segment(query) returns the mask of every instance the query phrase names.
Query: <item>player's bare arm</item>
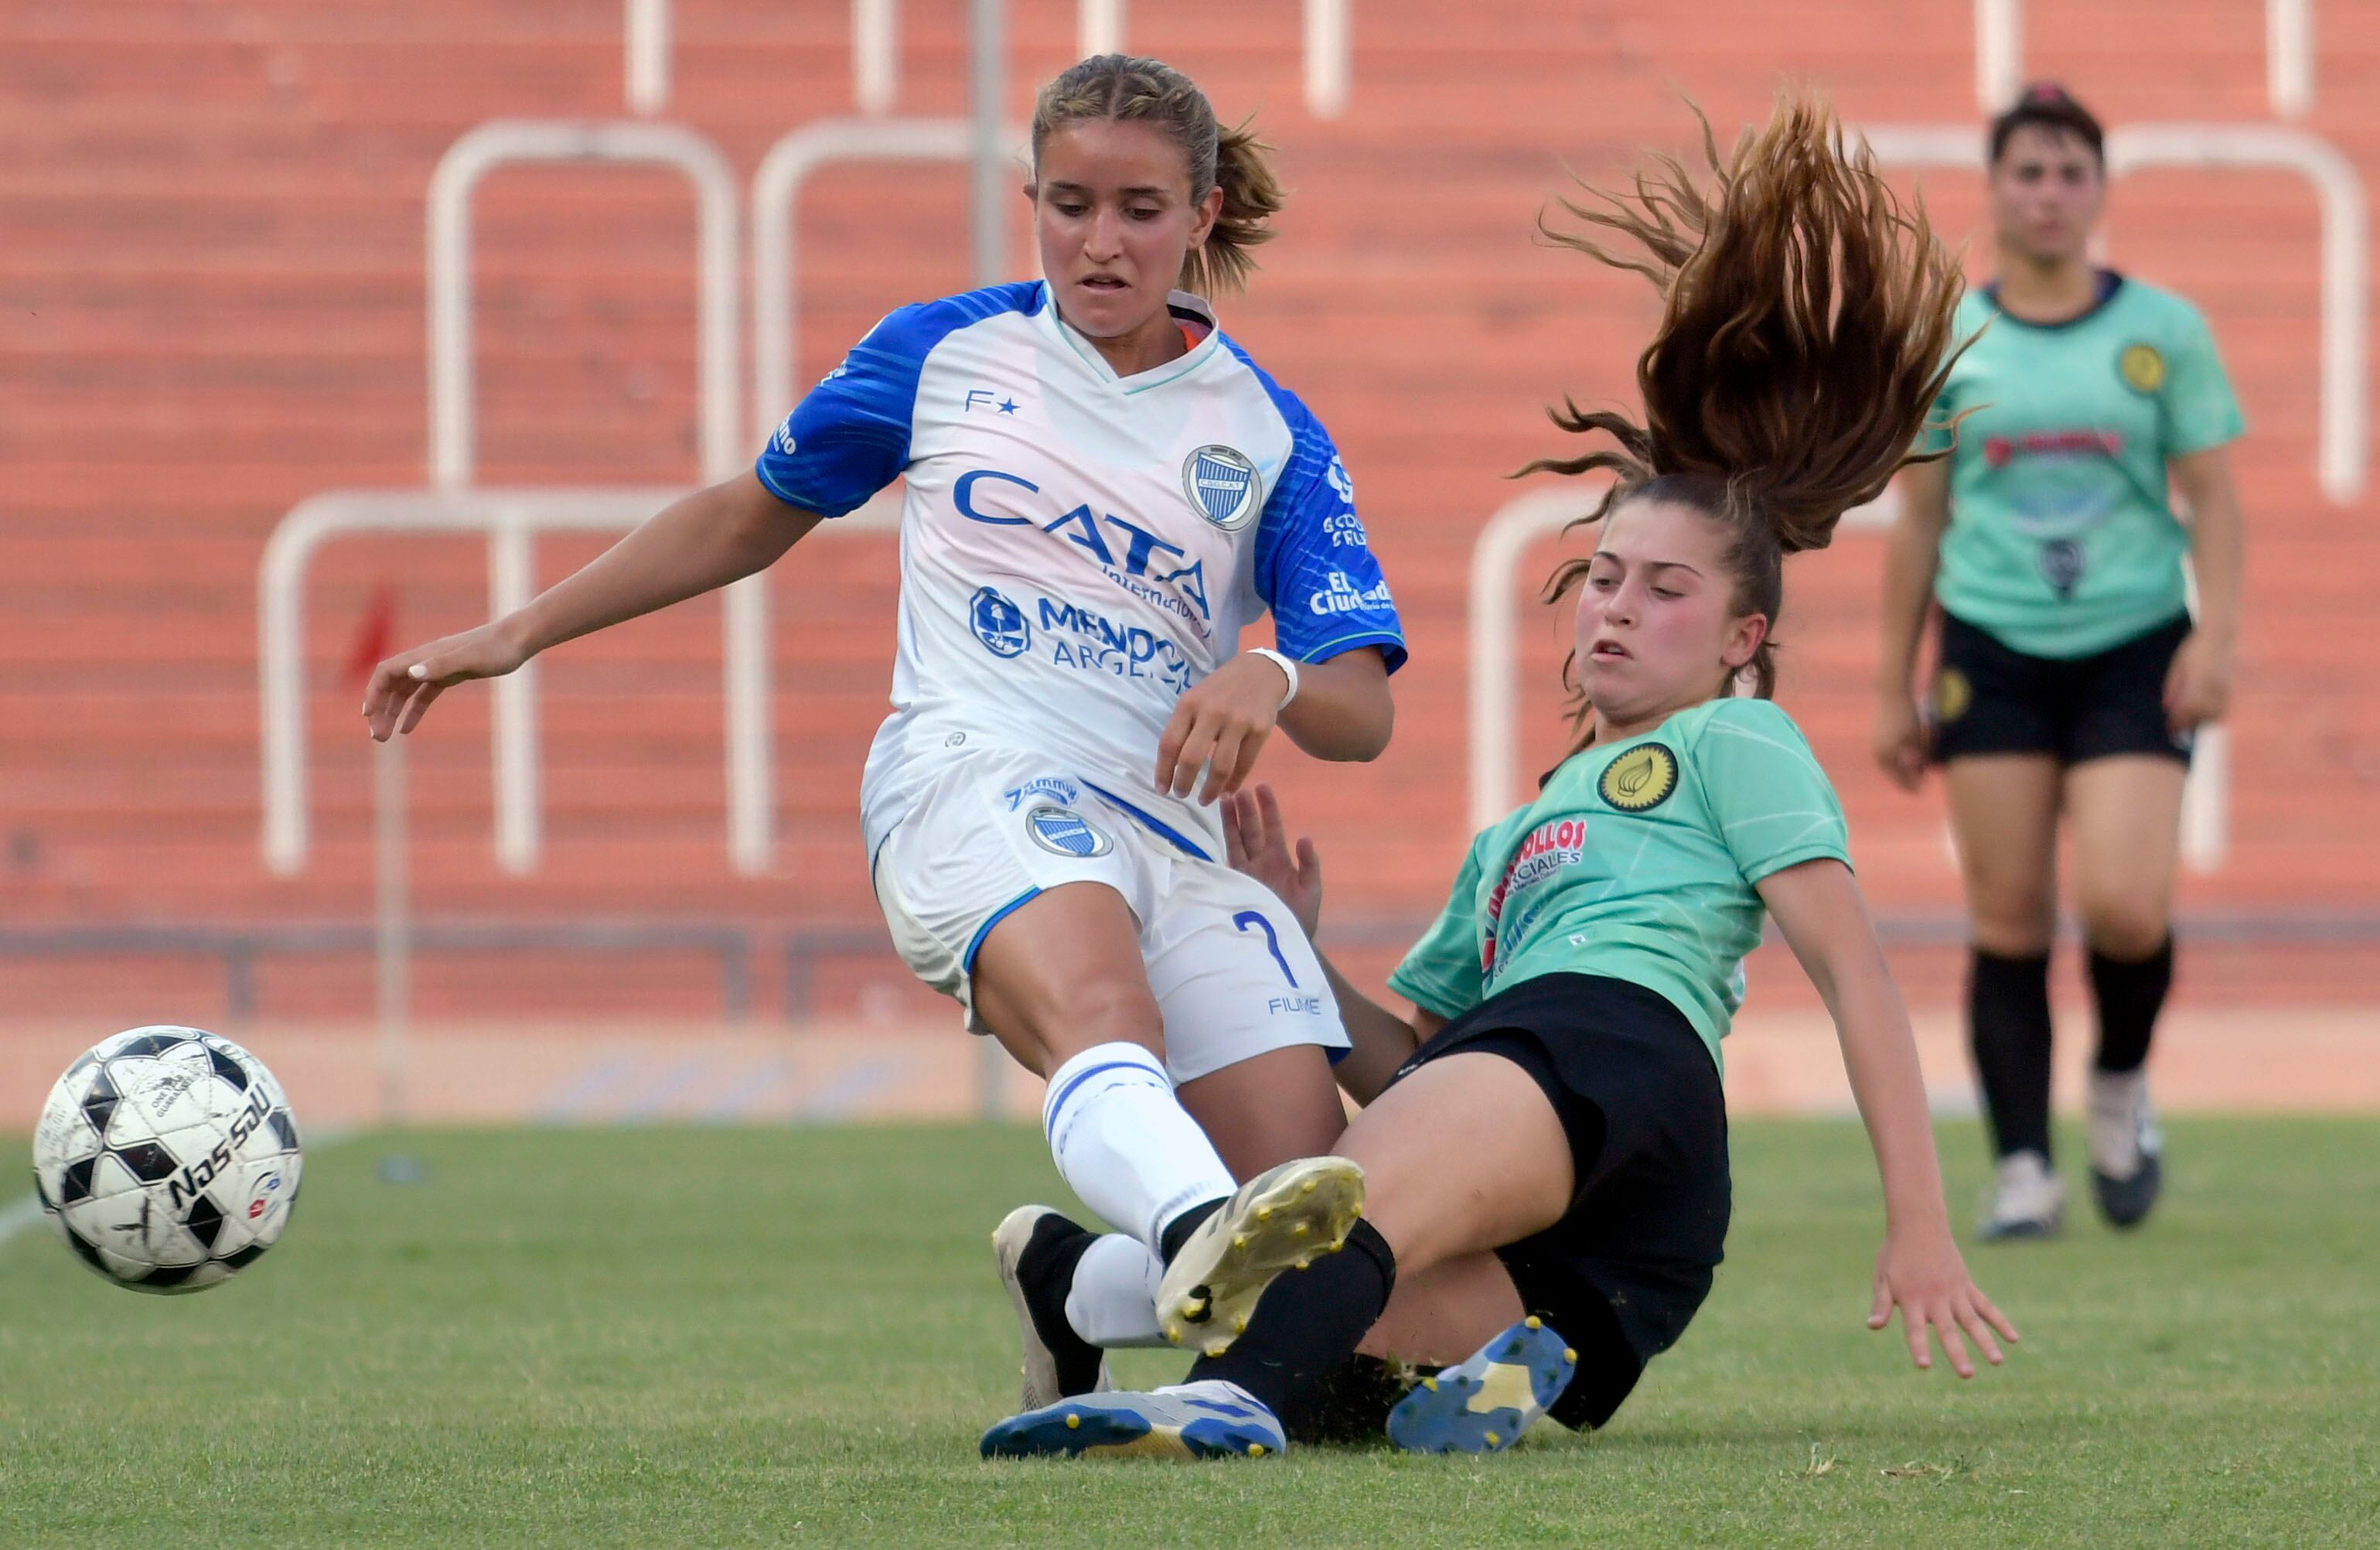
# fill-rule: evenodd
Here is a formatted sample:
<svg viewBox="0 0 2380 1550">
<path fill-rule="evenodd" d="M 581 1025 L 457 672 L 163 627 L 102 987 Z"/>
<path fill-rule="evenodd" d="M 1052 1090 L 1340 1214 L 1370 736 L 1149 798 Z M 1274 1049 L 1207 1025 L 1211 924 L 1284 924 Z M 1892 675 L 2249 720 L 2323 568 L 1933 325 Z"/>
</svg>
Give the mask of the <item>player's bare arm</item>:
<svg viewBox="0 0 2380 1550">
<path fill-rule="evenodd" d="M 2243 520 L 2228 445 L 2217 445 L 2172 459 L 2169 472 L 2192 512 L 2192 558 L 2198 604 L 2191 635 L 2177 653 L 2168 676 L 2163 697 L 2170 726 L 2180 732 L 2222 718 L 2229 704 L 2240 622 L 2244 554 Z"/>
<path fill-rule="evenodd" d="M 1869 1327 L 1881 1330 L 1898 1307 L 1915 1365 L 1930 1368 L 1929 1331 L 1937 1337 L 1961 1379 L 1975 1373 L 1961 1330 L 1994 1366 L 2004 1360 L 1993 1332 L 2013 1343 L 2018 1331 L 1974 1284 L 1954 1242 L 1946 1206 L 1925 1088 L 1906 1011 L 1848 867 L 1823 859 L 1787 868 L 1761 881 L 1757 891 L 1834 1019 L 1852 1091 L 1875 1151 L 1886 1197 L 1887 1232 L 1877 1261 Z"/>
<path fill-rule="evenodd" d="M 362 712 L 374 740 L 411 732 L 441 693 L 456 683 L 509 675 L 539 652 L 731 583 L 768 568 L 822 519 L 780 501 L 748 470 L 672 503 L 577 572 L 504 617 L 390 657 L 378 665 L 368 682 Z"/>
<path fill-rule="evenodd" d="M 1177 797 L 1186 797 L 1196 785 L 1199 802 L 1209 803 L 1239 790 L 1251 774 L 1263 747 L 1276 726 L 1306 753 L 1336 762 L 1369 762 L 1384 751 L 1393 727 L 1393 708 L 1386 664 L 1378 647 L 1362 647 L 1329 660 L 1299 665 L 1293 699 L 1287 671 L 1269 655 L 1251 653 L 1237 656 L 1181 698 L 1160 744 L 1155 785 Z"/>
</svg>

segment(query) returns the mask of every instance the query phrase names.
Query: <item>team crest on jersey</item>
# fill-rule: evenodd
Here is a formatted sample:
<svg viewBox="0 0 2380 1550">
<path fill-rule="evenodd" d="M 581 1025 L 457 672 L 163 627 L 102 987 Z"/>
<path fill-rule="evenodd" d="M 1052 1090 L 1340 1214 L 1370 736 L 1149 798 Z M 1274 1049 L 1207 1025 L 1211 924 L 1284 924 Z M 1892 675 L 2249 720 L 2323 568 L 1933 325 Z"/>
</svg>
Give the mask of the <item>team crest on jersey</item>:
<svg viewBox="0 0 2380 1550">
<path fill-rule="evenodd" d="M 1034 842 L 1049 851 L 1070 859 L 1086 860 L 1108 855 L 1113 848 L 1113 840 L 1103 831 L 1068 808 L 1046 804 L 1034 807 L 1026 815 L 1026 827 Z"/>
<path fill-rule="evenodd" d="M 1598 793 L 1606 802 L 1619 811 L 1633 813 L 1649 811 L 1667 799 L 1678 785 L 1679 766 L 1674 753 L 1662 743 L 1645 743 L 1617 757 L 1606 768 L 1597 783 Z"/>
<path fill-rule="evenodd" d="M 2134 343 L 2125 348 L 2119 356 L 2119 373 L 2128 386 L 2143 395 L 2153 394 L 2160 389 L 2166 379 L 2167 367 L 2161 353 L 2153 346 L 2146 343 Z"/>
<path fill-rule="evenodd" d="M 1031 636 L 1030 626 L 1020 606 L 989 585 L 977 591 L 970 603 L 970 625 L 984 647 L 997 657 L 1014 658 L 1028 648 Z"/>
<path fill-rule="evenodd" d="M 1208 445 L 1192 452 L 1184 463 L 1184 487 L 1190 501 L 1208 521 L 1227 531 L 1237 531 L 1254 518 L 1264 501 L 1261 482 L 1254 463 L 1238 450 L 1223 445 Z"/>
</svg>

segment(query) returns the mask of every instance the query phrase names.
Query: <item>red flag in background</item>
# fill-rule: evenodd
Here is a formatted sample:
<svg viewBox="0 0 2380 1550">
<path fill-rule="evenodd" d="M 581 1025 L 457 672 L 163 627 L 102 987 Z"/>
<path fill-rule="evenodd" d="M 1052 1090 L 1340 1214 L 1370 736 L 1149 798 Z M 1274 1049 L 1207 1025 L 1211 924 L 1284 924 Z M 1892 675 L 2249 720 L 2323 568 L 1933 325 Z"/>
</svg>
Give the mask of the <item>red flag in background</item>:
<svg viewBox="0 0 2380 1550">
<path fill-rule="evenodd" d="M 358 689 L 364 686 L 375 667 L 393 649 L 396 619 L 397 593 L 394 584 L 382 583 L 375 589 L 364 613 L 360 617 L 343 665 L 343 681 Z"/>
</svg>

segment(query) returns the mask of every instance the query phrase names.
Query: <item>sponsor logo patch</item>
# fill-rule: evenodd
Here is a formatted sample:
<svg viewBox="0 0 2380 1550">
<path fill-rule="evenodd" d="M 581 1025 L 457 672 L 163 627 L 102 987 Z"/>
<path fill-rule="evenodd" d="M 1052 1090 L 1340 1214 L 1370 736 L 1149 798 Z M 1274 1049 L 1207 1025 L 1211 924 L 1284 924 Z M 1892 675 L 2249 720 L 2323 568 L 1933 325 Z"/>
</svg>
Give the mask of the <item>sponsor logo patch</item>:
<svg viewBox="0 0 2380 1550">
<path fill-rule="evenodd" d="M 1587 821 L 1584 816 L 1548 820 L 1531 832 L 1514 850 L 1497 886 L 1485 905 L 1481 950 L 1483 970 L 1492 975 L 1497 962 L 1505 908 L 1512 897 L 1555 875 L 1560 870 L 1583 860 Z M 1516 935 L 1525 920 L 1514 923 Z"/>
<path fill-rule="evenodd" d="M 1019 606 L 991 587 L 979 588 L 970 602 L 970 624 L 978 639 L 995 657 L 1013 658 L 1026 651 L 1031 641 L 1030 625 Z"/>
<path fill-rule="evenodd" d="M 1659 805 L 1672 794 L 1678 783 L 1679 768 L 1675 754 L 1663 744 L 1653 742 L 1641 745 L 1615 758 L 1597 780 L 1597 791 L 1604 800 L 1618 811 L 1633 813 L 1646 812 Z"/>
<path fill-rule="evenodd" d="M 1256 516 L 1264 500 L 1261 481 L 1251 459 L 1236 449 L 1223 445 L 1208 445 L 1193 451 L 1184 463 L 1184 488 L 1192 505 L 1212 524 L 1227 531 L 1239 530 Z"/>
<path fill-rule="evenodd" d="M 1105 856 L 1113 849 L 1113 841 L 1105 832 L 1068 808 L 1044 804 L 1031 809 L 1026 815 L 1026 828 L 1034 842 L 1048 851 L 1072 859 L 1086 860 Z"/>
</svg>

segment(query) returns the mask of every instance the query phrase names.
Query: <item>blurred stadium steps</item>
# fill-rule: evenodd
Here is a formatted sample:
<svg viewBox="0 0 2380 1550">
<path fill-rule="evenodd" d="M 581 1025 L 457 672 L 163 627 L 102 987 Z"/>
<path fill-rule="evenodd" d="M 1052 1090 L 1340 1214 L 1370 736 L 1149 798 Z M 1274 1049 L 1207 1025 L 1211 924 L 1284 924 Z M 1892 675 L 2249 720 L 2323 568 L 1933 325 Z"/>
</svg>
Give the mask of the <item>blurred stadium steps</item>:
<svg viewBox="0 0 2380 1550">
<path fill-rule="evenodd" d="M 485 610 L 486 548 L 475 540 L 346 541 L 322 554 L 309 595 L 315 851 L 302 877 L 271 876 L 258 852 L 255 564 L 274 520 L 317 490 L 424 482 L 423 201 L 431 168 L 460 133 L 491 117 L 618 116 L 623 66 L 618 0 L 260 0 L 236 6 L 127 0 L 0 9 L 0 925 L 361 921 L 370 906 L 369 761 L 337 665 L 373 586 L 399 582 L 405 641 L 468 625 Z M 1530 220 L 1570 167 L 1605 177 L 1639 146 L 1690 147 L 1689 92 L 1725 133 L 1791 77 L 1826 83 L 1855 123 L 1974 120 L 1968 8 L 1850 0 L 1791 7 L 1712 0 L 1692 17 L 1646 2 L 1355 0 L 1354 87 L 1343 117 L 1318 121 L 1302 104 L 1293 9 L 1265 0 L 1130 8 L 1130 44 L 1190 68 L 1229 117 L 1257 112 L 1293 196 L 1250 296 L 1224 302 L 1225 324 L 1318 410 L 1340 441 L 1414 637 L 1394 751 L 1375 767 L 1324 769 L 1277 747 L 1267 771 L 1328 850 L 1337 896 L 1386 917 L 1433 911 L 1464 838 L 1464 573 L 1479 522 L 1514 492 L 1500 475 L 1560 444 L 1540 411 L 1549 398 L 1621 398 L 1654 309 L 1645 288 L 1532 242 Z M 737 876 L 722 844 L 718 604 L 701 603 L 559 651 L 540 669 L 547 852 L 533 876 L 501 873 L 491 850 L 486 695 L 452 694 L 415 749 L 416 882 L 423 915 L 874 924 L 854 819 L 860 760 L 889 680 L 894 591 L 889 539 L 807 545 L 773 574 L 779 876 Z M 2239 460 L 2254 536 L 2226 872 L 2185 884 L 2190 910 L 2368 918 L 2380 905 L 2380 684 L 2357 650 L 2380 561 L 2380 495 L 2339 509 L 2314 484 L 2316 212 L 2302 186 L 2264 175 L 2155 172 L 2119 189 L 2110 257 L 2200 301 L 2229 356 L 2252 426 Z M 655 170 L 535 167 L 494 174 L 477 217 L 480 479 L 490 485 L 686 482 L 695 463 L 691 201 Z M 1886 914 L 1942 916 L 1957 899 L 1936 800 L 1890 793 L 1864 755 L 1880 544 L 1854 533 L 1793 569 L 1784 695 L 1842 787 L 1871 897 Z M 812 382 L 886 309 L 965 285 L 963 169 L 830 169 L 804 195 L 798 382 Z M 2065 79 L 2111 121 L 2265 122 L 2262 8 L 2252 0 L 2036 7 L 2027 67 Z M 785 128 L 853 111 L 847 6 L 680 0 L 669 113 L 718 143 L 741 180 Z M 2379 14 L 2322 6 L 2313 131 L 2379 179 Z M 963 5 L 905 6 L 899 113 L 964 112 Z M 1074 49 L 1071 4 L 1012 0 L 1014 116 Z M 1559 622 L 1532 614 L 1523 630 L 1531 758 L 1559 749 Z M 0 960 L 9 1017 L 85 1007 L 89 967 Z M 716 998 L 704 976 L 622 970 L 636 1007 L 705 1015 Z M 289 1007 L 365 1007 L 369 983 L 350 967 L 290 994 Z M 1971 178 L 1925 179 L 1938 222 L 1965 233 L 1982 211 Z M 604 975 L 529 976 L 597 1008 L 616 1003 Z M 595 544 L 542 541 L 539 577 L 555 580 Z M 1014 271 L 1032 272 L 1018 201 Z"/>
</svg>

